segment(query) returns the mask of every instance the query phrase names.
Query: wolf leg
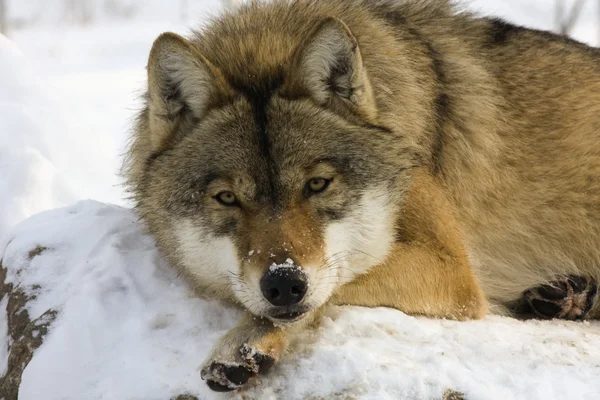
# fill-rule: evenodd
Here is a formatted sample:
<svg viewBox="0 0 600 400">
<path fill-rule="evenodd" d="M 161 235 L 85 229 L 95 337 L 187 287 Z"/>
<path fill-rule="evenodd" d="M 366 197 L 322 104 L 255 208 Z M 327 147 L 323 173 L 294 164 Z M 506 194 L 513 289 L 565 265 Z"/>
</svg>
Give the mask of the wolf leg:
<svg viewBox="0 0 600 400">
<path fill-rule="evenodd" d="M 398 238 L 391 251 L 382 263 L 374 267 L 370 271 L 338 289 L 332 300 L 336 304 L 349 304 L 373 307 L 384 306 L 395 308 L 407 313 L 458 319 L 467 319 L 480 318 L 487 313 L 487 301 L 471 268 L 464 247 L 462 238 L 452 213 L 452 209 L 434 178 L 426 173 L 417 173 L 406 199 L 399 223 Z"/>
<path fill-rule="evenodd" d="M 251 378 L 260 373 L 266 372 L 279 358 L 287 344 L 284 332 L 280 329 L 274 327 L 270 321 L 252 316 L 247 313 L 238 325 L 225 334 L 216 344 L 208 358 L 205 362 L 201 372 L 202 379 L 207 381 L 208 386 L 214 391 L 231 391 L 243 385 Z"/>
<path fill-rule="evenodd" d="M 375 267 L 368 273 L 359 277 L 339 290 L 332 299 L 332 303 L 374 307 L 383 306 L 395 308 L 406 313 L 463 320 L 481 318 L 487 313 L 487 301 L 468 265 L 455 258 L 440 253 L 431 248 L 406 245 L 398 245 L 391 256 L 383 263 Z"/>
<path fill-rule="evenodd" d="M 587 319 L 591 311 L 598 300 L 598 286 L 596 281 L 588 277 L 570 275 L 561 279 L 528 290 L 524 293 L 524 297 L 530 309 L 538 318 L 547 319 L 558 318 L 572 320 L 578 320 Z"/>
<path fill-rule="evenodd" d="M 281 327 L 274 326 L 271 321 L 248 314 L 246 314 L 239 324 L 224 335 L 213 348 L 212 352 L 205 362 L 201 372 L 202 379 L 207 381 L 208 386 L 215 391 L 232 391 L 244 385 L 252 378 L 267 371 L 279 360 L 289 343 L 289 337 L 299 330 L 304 328 L 315 320 L 317 312 L 315 312 L 300 321 Z"/>
</svg>

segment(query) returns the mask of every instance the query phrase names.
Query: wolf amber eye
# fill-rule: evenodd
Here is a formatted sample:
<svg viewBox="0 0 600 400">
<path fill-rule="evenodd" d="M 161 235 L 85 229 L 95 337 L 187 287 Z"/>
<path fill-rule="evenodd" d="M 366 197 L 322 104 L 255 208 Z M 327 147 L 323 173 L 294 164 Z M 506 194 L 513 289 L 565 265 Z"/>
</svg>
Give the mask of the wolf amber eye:
<svg viewBox="0 0 600 400">
<path fill-rule="evenodd" d="M 313 178 L 308 181 L 307 186 L 308 191 L 311 195 L 312 194 L 320 193 L 326 190 L 329 185 L 331 181 L 331 180 L 323 178 Z"/>
<path fill-rule="evenodd" d="M 218 193 L 215 198 L 221 204 L 227 206 L 233 206 L 238 204 L 237 198 L 233 192 L 229 191 L 225 191 Z"/>
</svg>

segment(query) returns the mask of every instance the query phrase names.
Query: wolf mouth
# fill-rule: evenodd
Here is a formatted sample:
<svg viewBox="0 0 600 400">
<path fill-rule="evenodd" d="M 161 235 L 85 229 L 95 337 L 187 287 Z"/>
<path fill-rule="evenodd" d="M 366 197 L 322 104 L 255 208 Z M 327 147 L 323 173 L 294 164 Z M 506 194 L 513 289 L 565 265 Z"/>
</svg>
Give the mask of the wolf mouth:
<svg viewBox="0 0 600 400">
<path fill-rule="evenodd" d="M 307 312 L 303 310 L 298 310 L 296 311 L 290 311 L 282 313 L 272 315 L 271 317 L 272 319 L 290 321 L 290 322 L 300 318 L 302 316 Z"/>
</svg>

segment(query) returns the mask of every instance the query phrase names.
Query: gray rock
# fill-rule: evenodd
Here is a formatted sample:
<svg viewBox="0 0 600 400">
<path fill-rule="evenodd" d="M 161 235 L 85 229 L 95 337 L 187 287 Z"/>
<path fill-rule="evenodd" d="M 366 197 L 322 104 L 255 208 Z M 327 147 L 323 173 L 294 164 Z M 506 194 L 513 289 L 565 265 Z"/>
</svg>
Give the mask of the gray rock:
<svg viewBox="0 0 600 400">
<path fill-rule="evenodd" d="M 7 400 L 18 400 L 18 392 L 23 372 L 32 358 L 34 353 L 41 345 L 49 327 L 55 319 L 57 314 L 55 310 L 48 310 L 38 318 L 31 320 L 28 312 L 25 307 L 28 301 L 35 299 L 35 295 L 28 295 L 19 288 L 6 282 L 7 271 L 2 265 L 2 260 L 0 260 L 0 302 L 7 296 L 8 338 L 8 343 L 4 344 L 8 349 L 8 366 L 4 375 L 0 377 L 0 398 Z M 42 253 L 46 248 L 38 247 L 29 253 L 29 258 L 32 259 Z"/>
</svg>

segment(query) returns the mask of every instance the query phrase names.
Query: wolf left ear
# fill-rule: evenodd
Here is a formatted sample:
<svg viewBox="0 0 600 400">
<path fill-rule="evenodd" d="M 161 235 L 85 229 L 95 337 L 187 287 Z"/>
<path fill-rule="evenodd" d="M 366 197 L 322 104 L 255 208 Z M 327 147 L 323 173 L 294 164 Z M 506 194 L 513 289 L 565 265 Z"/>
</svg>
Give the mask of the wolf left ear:
<svg viewBox="0 0 600 400">
<path fill-rule="evenodd" d="M 363 64 L 358 42 L 344 22 L 336 18 L 328 18 L 317 25 L 309 39 L 301 45 L 295 54 L 291 74 L 291 81 L 288 87 L 291 91 L 307 92 L 318 103 L 340 112 L 351 112 L 368 120 L 376 118 L 377 112 L 373 91 Z"/>
<path fill-rule="evenodd" d="M 150 53 L 148 64 L 148 117 L 149 141 L 153 151 L 157 151 L 177 134 L 184 134 L 198 120 L 203 118 L 210 107 L 220 101 L 229 93 L 229 89 L 220 71 L 213 65 L 190 43 L 179 35 L 167 32 L 162 34 L 155 40 Z"/>
</svg>

